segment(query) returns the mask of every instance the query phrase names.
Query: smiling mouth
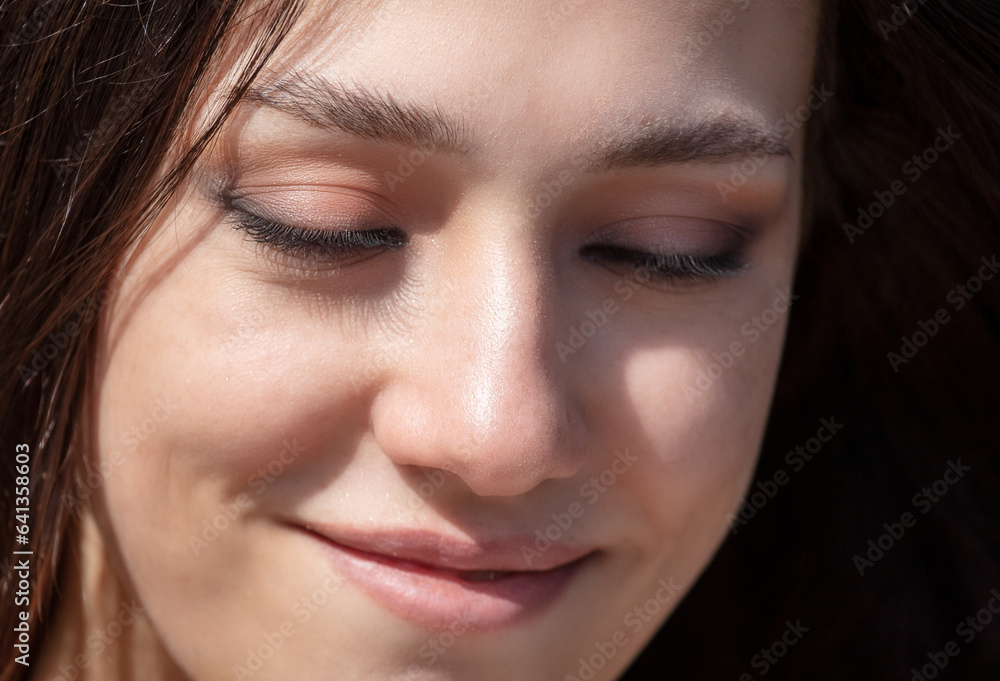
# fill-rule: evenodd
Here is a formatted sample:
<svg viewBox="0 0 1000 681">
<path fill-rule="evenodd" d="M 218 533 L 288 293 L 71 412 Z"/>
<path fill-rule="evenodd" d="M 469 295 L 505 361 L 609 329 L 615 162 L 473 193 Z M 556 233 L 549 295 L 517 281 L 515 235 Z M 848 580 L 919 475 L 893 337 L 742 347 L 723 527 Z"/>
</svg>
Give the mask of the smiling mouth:
<svg viewBox="0 0 1000 681">
<path fill-rule="evenodd" d="M 292 526 L 321 545 L 325 556 L 346 579 L 384 609 L 424 628 L 435 630 L 453 628 L 458 621 L 468 631 L 484 632 L 514 626 L 541 615 L 561 598 L 580 570 L 592 562 L 599 552 L 593 549 L 556 546 L 539 558 L 537 565 L 529 568 L 521 552 L 523 546 L 532 546 L 527 540 L 510 539 L 477 543 L 456 540 L 431 533 L 410 531 L 386 533 L 359 532 L 310 524 Z"/>
</svg>

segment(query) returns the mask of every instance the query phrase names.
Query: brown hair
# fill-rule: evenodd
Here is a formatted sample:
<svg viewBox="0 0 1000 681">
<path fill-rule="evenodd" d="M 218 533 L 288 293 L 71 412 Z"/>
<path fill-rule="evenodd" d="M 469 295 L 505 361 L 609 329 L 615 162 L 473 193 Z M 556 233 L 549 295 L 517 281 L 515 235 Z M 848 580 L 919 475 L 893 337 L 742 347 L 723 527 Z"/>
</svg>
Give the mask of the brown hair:
<svg viewBox="0 0 1000 681">
<path fill-rule="evenodd" d="M 0 641 L 4 654 L 0 677 L 4 681 L 26 678 L 29 668 L 15 662 L 14 604 L 19 581 L 12 551 L 33 550 L 30 580 L 30 650 L 37 657 L 54 606 L 61 552 L 76 501 L 90 490 L 73 440 L 81 410 L 94 323 L 122 255 L 145 229 L 293 23 L 299 9 L 296 2 L 266 3 L 254 12 L 236 1 L 103 3 L 68 1 L 0 4 L 0 26 L 11 27 L 0 48 L 0 197 L 0 225 L 4 237 L 0 254 L 0 386 L 0 418 L 3 449 L 0 545 L 5 565 L 0 586 L 4 623 Z M 247 50 L 249 63 L 223 113 L 164 178 L 155 177 L 172 144 L 191 94 L 211 75 L 211 63 L 243 22 L 255 29 Z M 15 443 L 30 448 L 30 528 L 27 545 L 16 545 L 15 512 Z"/>
<path fill-rule="evenodd" d="M 680 678 L 844 679 L 867 678 L 910 680 L 937 676 L 946 643 L 958 645 L 960 655 L 944 654 L 950 679 L 995 678 L 1000 670 L 1000 622 L 984 627 L 971 642 L 960 624 L 987 606 L 1000 584 L 999 430 L 996 425 L 1000 379 L 1000 273 L 990 274 L 1000 254 L 1000 6 L 996 2 L 911 0 L 901 3 L 847 0 L 826 3 L 816 81 L 835 93 L 808 123 L 805 188 L 809 198 L 802 221 L 809 229 L 797 269 L 796 294 L 776 397 L 755 479 L 746 495 L 763 490 L 744 514 L 702 578 L 624 678 L 661 678 L 664 669 Z M 796 453 L 831 417 L 841 429 L 808 460 Z M 932 489 L 952 463 L 970 469 L 940 498 Z M 788 625 L 809 628 L 792 647 L 781 639 Z M 912 515 L 912 527 L 900 527 L 904 512 Z M 772 488 L 778 470 L 790 479 Z M 967 286 L 981 272 L 992 279 Z"/>
<path fill-rule="evenodd" d="M 986 1 L 907 0 L 902 6 L 879 0 L 826 1 L 818 81 L 835 94 L 808 122 L 805 225 L 809 227 L 796 282 L 797 294 L 777 396 L 758 470 L 762 484 L 786 464 L 785 454 L 814 434 L 820 419 L 833 416 L 845 429 L 726 542 L 702 579 L 627 674 L 627 678 L 733 678 L 760 671 L 753 656 L 779 639 L 787 622 L 799 622 L 810 631 L 774 665 L 769 678 L 904 678 L 953 638 L 956 623 L 985 605 L 991 587 L 1000 587 L 1000 524 L 995 499 L 997 438 L 992 422 L 1000 376 L 1000 277 L 956 312 L 945 298 L 976 273 L 980 259 L 997 253 L 1000 195 L 1000 9 Z M 32 651 L 38 651 L 55 601 L 60 549 L 70 520 L 81 456 L 72 447 L 86 376 L 91 330 L 117 259 L 139 235 L 223 120 L 214 125 L 164 180 L 155 180 L 189 99 L 234 31 L 244 4 L 236 1 L 103 3 L 69 1 L 0 4 L 0 25 L 13 28 L 0 47 L 0 227 L 5 233 L 0 256 L 0 418 L 3 448 L 0 547 L 6 562 L 16 548 L 14 443 L 30 444 Z M 851 559 L 910 507 L 910 498 L 958 457 L 972 472 L 863 577 Z M 298 4 L 284 1 L 265 10 L 240 87 L 244 89 L 297 17 Z M 951 662 L 968 679 L 1000 669 L 1000 625 L 993 625 Z M 950 125 L 961 137 L 912 184 L 901 168 Z M 915 357 L 894 368 L 889 357 L 942 307 L 952 314 Z M 898 179 L 908 186 L 858 235 L 859 217 Z M 5 566 L 0 588 L 4 612 L 15 602 L 16 575 Z M 27 668 L 5 658 L 0 681 L 26 678 Z M 5 623 L 0 644 L 11 652 L 15 633 Z M 150 202 L 144 188 L 157 183 Z"/>
</svg>

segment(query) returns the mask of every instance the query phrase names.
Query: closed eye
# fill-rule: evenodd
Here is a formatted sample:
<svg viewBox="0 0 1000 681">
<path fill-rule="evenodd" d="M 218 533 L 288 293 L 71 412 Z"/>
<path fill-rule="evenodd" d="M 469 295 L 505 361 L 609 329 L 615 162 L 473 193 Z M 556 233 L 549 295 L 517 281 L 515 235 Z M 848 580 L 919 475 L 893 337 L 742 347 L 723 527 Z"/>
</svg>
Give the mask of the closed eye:
<svg viewBox="0 0 1000 681">
<path fill-rule="evenodd" d="M 580 249 L 580 255 L 589 261 L 612 266 L 625 266 L 637 272 L 643 272 L 653 279 L 670 284 L 688 284 L 741 276 L 751 267 L 742 257 L 739 250 L 732 250 L 710 255 L 675 254 L 671 253 L 665 254 L 650 253 L 613 245 L 595 244 L 585 246 Z"/>
<path fill-rule="evenodd" d="M 365 229 L 314 230 L 280 224 L 241 210 L 234 209 L 230 212 L 229 219 L 235 229 L 245 232 L 248 239 L 273 252 L 305 262 L 316 262 L 328 264 L 342 264 L 346 261 L 364 259 L 386 250 L 398 250 L 407 244 L 409 238 L 401 229 L 389 226 L 381 226 Z"/>
</svg>

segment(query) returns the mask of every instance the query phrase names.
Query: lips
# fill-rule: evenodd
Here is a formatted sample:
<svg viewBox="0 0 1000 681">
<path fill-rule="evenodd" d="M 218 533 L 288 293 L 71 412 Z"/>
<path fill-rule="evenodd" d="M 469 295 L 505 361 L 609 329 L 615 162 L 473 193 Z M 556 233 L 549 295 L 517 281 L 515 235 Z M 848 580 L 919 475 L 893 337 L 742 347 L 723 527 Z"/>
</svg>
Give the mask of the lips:
<svg viewBox="0 0 1000 681">
<path fill-rule="evenodd" d="M 318 543 L 341 574 L 386 610 L 427 629 L 485 632 L 515 625 L 541 614 L 561 597 L 577 572 L 597 554 L 594 549 L 555 544 L 540 554 L 533 548 L 534 536 L 473 541 L 424 531 L 366 531 L 308 523 L 293 526 Z M 532 549 L 529 568 L 524 549 Z"/>
</svg>

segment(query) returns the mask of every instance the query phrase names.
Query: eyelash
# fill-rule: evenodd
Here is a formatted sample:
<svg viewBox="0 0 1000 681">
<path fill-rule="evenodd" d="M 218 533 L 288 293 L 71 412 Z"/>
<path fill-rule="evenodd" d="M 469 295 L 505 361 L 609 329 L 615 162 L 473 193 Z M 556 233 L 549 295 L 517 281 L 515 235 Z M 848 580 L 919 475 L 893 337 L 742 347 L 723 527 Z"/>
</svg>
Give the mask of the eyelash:
<svg viewBox="0 0 1000 681">
<path fill-rule="evenodd" d="M 371 229 L 315 230 L 300 228 L 276 223 L 244 211 L 233 209 L 230 214 L 230 219 L 235 229 L 244 231 L 249 239 L 264 247 L 281 254 L 308 263 L 316 261 L 327 262 L 338 262 L 368 252 L 374 252 L 381 249 L 398 250 L 408 243 L 407 235 L 400 229 L 393 227 L 379 227 Z"/>
<path fill-rule="evenodd" d="M 582 247 L 579 252 L 585 259 L 610 265 L 627 264 L 636 271 L 646 271 L 652 279 L 671 284 L 687 284 L 741 276 L 749 268 L 749 264 L 741 256 L 739 248 L 720 253 L 706 256 L 683 254 L 658 254 L 643 252 L 620 246 L 596 244 Z"/>
<path fill-rule="evenodd" d="M 294 227 L 277 223 L 239 209 L 232 209 L 229 216 L 234 228 L 243 231 L 251 241 L 266 249 L 296 260 L 299 264 L 336 263 L 364 254 L 376 255 L 379 250 L 399 250 L 409 242 L 406 233 L 396 227 L 380 227 L 371 229 L 315 230 Z M 750 266 L 741 257 L 738 249 L 707 256 L 680 254 L 654 254 L 613 245 L 595 244 L 580 248 L 580 255 L 588 261 L 606 265 L 629 265 L 635 272 L 646 271 L 651 279 L 665 284 L 688 285 L 743 275 Z"/>
</svg>

